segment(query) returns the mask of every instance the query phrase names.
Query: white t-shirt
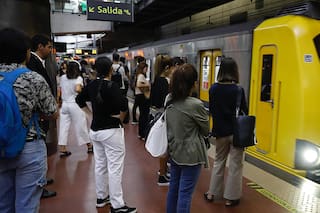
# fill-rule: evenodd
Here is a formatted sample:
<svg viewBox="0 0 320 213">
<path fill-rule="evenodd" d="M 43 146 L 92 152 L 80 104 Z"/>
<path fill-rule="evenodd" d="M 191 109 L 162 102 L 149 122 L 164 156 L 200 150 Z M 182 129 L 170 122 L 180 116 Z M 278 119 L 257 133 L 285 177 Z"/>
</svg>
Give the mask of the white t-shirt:
<svg viewBox="0 0 320 213">
<path fill-rule="evenodd" d="M 79 76 L 75 79 L 68 79 L 66 75 L 62 75 L 60 78 L 61 97 L 63 102 L 67 102 L 72 103 L 70 102 L 75 102 L 75 99 L 78 93 L 76 91 L 76 85 L 80 85 L 83 86 L 83 80 L 81 76 Z"/>
<path fill-rule="evenodd" d="M 143 74 L 139 74 L 137 77 L 137 83 L 135 84 L 138 85 L 138 82 L 145 82 L 143 83 L 148 84 L 148 82 Z M 135 88 L 135 92 L 136 96 L 138 94 L 143 94 L 143 93 L 140 88 L 139 88 L 136 86 Z"/>
</svg>

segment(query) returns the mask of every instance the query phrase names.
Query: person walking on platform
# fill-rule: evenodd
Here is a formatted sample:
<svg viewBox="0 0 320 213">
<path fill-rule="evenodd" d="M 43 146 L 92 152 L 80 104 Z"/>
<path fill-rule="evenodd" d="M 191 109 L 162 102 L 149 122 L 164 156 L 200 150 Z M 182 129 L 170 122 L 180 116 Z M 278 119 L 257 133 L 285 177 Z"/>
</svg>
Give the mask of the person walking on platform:
<svg viewBox="0 0 320 213">
<path fill-rule="evenodd" d="M 61 76 L 59 89 L 62 101 L 62 106 L 60 110 L 59 130 L 58 143 L 60 151 L 60 157 L 66 157 L 72 154 L 67 150 L 68 134 L 69 136 L 70 126 L 73 125 L 75 132 L 75 139 L 79 145 L 87 144 L 87 153 L 93 153 L 93 148 L 89 138 L 86 116 L 85 112 L 79 108 L 75 101 L 75 98 L 79 92 L 81 92 L 83 85 L 83 79 L 80 75 L 80 64 L 75 61 L 70 61 L 68 64 L 66 74 Z"/>
<path fill-rule="evenodd" d="M 58 90 L 54 87 L 54 83 L 52 82 L 48 73 L 45 66 L 45 60 L 50 54 L 52 50 L 52 42 L 48 36 L 40 34 L 39 34 L 32 36 L 32 50 L 30 60 L 27 64 L 27 67 L 43 76 L 50 88 L 52 94 L 56 94 L 56 90 Z M 42 198 L 47 198 L 51 197 L 56 196 L 56 192 L 55 191 L 51 191 L 44 188 L 43 191 Z M 41 120 L 40 122 L 40 126 L 44 131 L 47 134 L 49 130 L 49 121 L 45 120 Z M 47 184 L 51 184 L 53 181 L 53 179 L 47 179 Z M 48 148 L 47 146 L 47 150 L 48 152 Z"/>
<path fill-rule="evenodd" d="M 191 96 L 192 92 L 197 87 L 197 72 L 194 66 L 190 64 L 184 64 L 176 69 L 173 73 L 171 84 L 171 93 L 167 96 L 166 103 L 170 103 L 166 109 L 167 134 L 168 140 L 168 152 L 170 160 L 170 183 L 167 198 L 166 213 L 189 213 L 191 204 L 192 196 L 199 177 L 202 165 L 208 168 L 208 159 L 204 136 L 207 136 L 209 132 L 209 116 L 201 100 Z"/>
<path fill-rule="evenodd" d="M 237 65 L 233 58 L 223 58 L 220 67 L 217 78 L 218 82 L 212 85 L 209 91 L 209 110 L 213 120 L 213 134 L 216 138 L 214 165 L 208 191 L 204 195 L 205 200 L 211 202 L 222 198 L 222 197 L 226 199 L 225 205 L 228 207 L 234 206 L 239 204 L 242 191 L 243 154 L 244 150 L 243 148 L 238 148 L 233 146 L 233 127 L 232 123 L 236 110 L 236 103 L 238 91 L 239 74 Z M 245 95 L 242 88 L 242 97 L 240 110 L 247 114 L 248 110 L 245 99 Z M 228 155 L 229 155 L 229 163 L 228 174 L 225 180 L 225 168 Z M 224 185 L 224 180 L 226 181 Z"/>
<path fill-rule="evenodd" d="M 4 213 L 35 213 L 39 212 L 40 202 L 40 198 L 42 194 L 43 188 L 46 182 L 47 162 L 47 153 L 44 139 L 46 134 L 42 130 L 37 129 L 37 125 L 31 124 L 28 130 L 25 143 L 22 151 L 16 158 L 1 158 L 0 163 L 0 212 Z M 18 76 L 13 85 L 15 95 L 16 95 L 22 120 L 24 126 L 27 128 L 33 113 L 37 113 L 44 118 L 49 119 L 56 119 L 58 115 L 56 101 L 48 85 L 43 77 L 37 73 L 30 70 Z M 30 57 L 30 39 L 23 33 L 11 28 L 0 29 L 0 73 L 8 73 L 13 72 L 17 69 L 27 69 L 25 65 Z"/>
<path fill-rule="evenodd" d="M 122 126 L 122 122 L 128 109 L 127 99 L 122 95 L 119 87 L 115 82 L 111 81 L 112 71 L 113 73 L 112 62 L 108 57 L 99 57 L 94 65 L 100 79 L 95 80 L 88 85 L 80 92 L 76 98 L 76 101 L 79 106 L 85 110 L 89 110 L 87 107 L 86 102 L 91 102 L 92 106 L 93 118 L 89 134 L 94 146 L 95 171 L 97 203 L 96 204 L 97 207 L 103 207 L 111 202 L 111 213 L 132 213 L 137 212 L 136 208 L 128 207 L 125 203 L 123 198 L 122 181 L 125 153 L 125 144 L 124 129 Z"/>
</svg>

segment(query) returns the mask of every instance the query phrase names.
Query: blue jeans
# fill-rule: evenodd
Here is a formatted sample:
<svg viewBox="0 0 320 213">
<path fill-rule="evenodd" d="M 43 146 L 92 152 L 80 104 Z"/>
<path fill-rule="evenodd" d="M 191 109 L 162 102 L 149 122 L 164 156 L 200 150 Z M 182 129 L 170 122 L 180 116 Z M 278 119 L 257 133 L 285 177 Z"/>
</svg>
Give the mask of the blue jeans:
<svg viewBox="0 0 320 213">
<path fill-rule="evenodd" d="M 40 202 L 40 198 L 42 193 L 43 187 L 46 183 L 47 161 L 47 153 L 45 144 L 43 140 L 37 140 L 39 141 L 26 142 L 23 151 L 17 158 L 9 159 L 0 159 L 0 213 L 35 213 L 39 212 Z"/>
<path fill-rule="evenodd" d="M 190 213 L 190 207 L 193 193 L 198 179 L 200 174 L 201 169 L 201 165 L 191 166 L 180 166 L 171 161 L 170 178 L 170 184 L 168 193 L 167 198 L 167 213 Z"/>
</svg>

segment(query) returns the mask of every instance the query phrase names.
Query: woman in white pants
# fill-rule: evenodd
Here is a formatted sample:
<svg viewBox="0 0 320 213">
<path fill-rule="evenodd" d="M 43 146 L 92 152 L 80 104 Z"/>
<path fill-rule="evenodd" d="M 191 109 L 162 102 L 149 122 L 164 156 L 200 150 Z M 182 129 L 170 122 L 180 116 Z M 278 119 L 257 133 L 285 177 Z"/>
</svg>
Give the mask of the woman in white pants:
<svg viewBox="0 0 320 213">
<path fill-rule="evenodd" d="M 99 57 L 95 63 L 95 68 L 100 78 L 95 80 L 85 87 L 76 98 L 78 105 L 85 110 L 88 110 L 86 102 L 90 101 L 92 105 L 93 118 L 90 131 L 90 137 L 94 144 L 94 148 L 96 189 L 97 198 L 96 207 L 103 207 L 111 202 L 111 213 L 124 212 L 129 213 L 133 213 L 137 211 L 136 208 L 126 206 L 123 197 L 122 182 L 122 178 L 124 163 L 125 151 L 124 134 L 124 130 L 122 126 L 122 122 L 128 110 L 128 105 L 126 97 L 122 96 L 120 90 L 119 85 L 111 81 L 112 70 L 112 63 L 110 59 L 106 57 Z"/>
<path fill-rule="evenodd" d="M 81 90 L 83 86 L 83 80 L 79 73 L 80 73 L 79 66 L 78 62 L 74 61 L 70 61 L 67 67 L 66 75 L 62 75 L 60 80 L 59 93 L 61 96 L 62 101 L 62 105 L 60 111 L 59 134 L 58 142 L 60 153 L 60 157 L 65 157 L 71 155 L 71 152 L 67 150 L 68 137 L 70 130 L 72 124 L 74 129 L 75 134 L 74 137 L 79 145 L 87 144 L 88 148 L 88 153 L 92 153 L 92 145 L 90 142 L 87 125 L 86 116 L 85 112 L 81 110 L 75 101 L 75 97 Z"/>
</svg>

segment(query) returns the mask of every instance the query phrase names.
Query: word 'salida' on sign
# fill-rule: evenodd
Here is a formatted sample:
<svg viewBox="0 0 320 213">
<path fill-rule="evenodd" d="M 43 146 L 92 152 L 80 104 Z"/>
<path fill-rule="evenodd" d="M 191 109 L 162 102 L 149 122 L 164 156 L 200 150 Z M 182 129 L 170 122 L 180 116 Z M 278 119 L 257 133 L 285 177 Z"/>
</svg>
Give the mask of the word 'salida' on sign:
<svg viewBox="0 0 320 213">
<path fill-rule="evenodd" d="M 102 0 L 87 0 L 87 19 L 90 20 L 95 20 L 112 21 L 129 22 L 133 22 L 134 20 L 134 14 L 133 5 L 131 2 L 130 4 L 126 3 L 121 3 L 105 2 Z"/>
</svg>

